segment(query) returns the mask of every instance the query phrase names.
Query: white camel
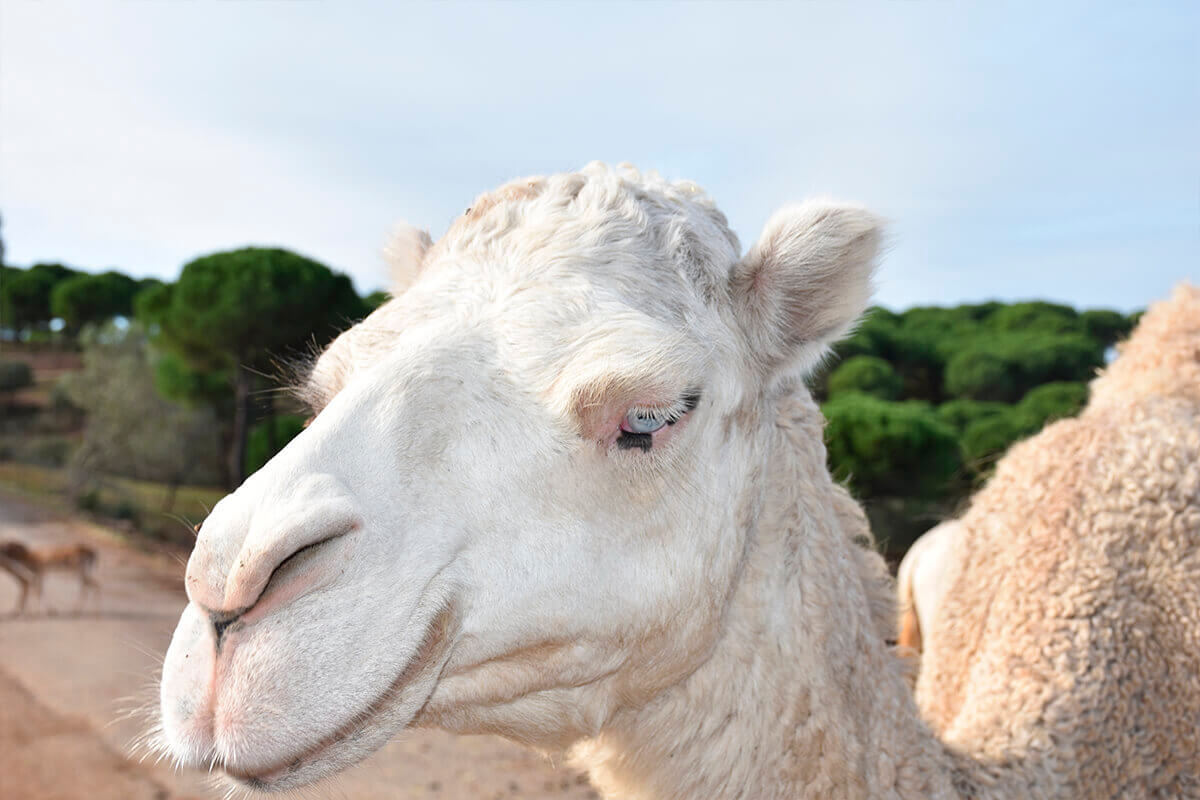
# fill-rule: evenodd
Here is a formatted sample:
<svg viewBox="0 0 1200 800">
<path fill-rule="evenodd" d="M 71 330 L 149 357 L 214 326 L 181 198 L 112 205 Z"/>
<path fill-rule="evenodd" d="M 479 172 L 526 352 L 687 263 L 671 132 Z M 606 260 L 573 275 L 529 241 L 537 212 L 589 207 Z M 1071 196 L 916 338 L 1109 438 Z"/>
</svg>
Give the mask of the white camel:
<svg viewBox="0 0 1200 800">
<path fill-rule="evenodd" d="M 986 669 L 1019 671 L 1022 715 L 1004 718 L 1005 694 L 991 696 L 991 735 L 942 743 L 920 718 L 901 665 L 885 642 L 895 609 L 880 559 L 864 547 L 863 515 L 826 470 L 821 415 L 800 381 L 865 307 L 880 234 L 879 220 L 859 208 L 815 202 L 779 211 L 744 258 L 723 217 L 696 187 L 593 164 L 580 172 L 516 182 L 479 199 L 436 244 L 411 234 L 398 249 L 412 285 L 329 347 L 313 370 L 307 393 L 319 412 L 307 430 L 212 511 L 188 566 L 186 607 L 166 657 L 161 692 L 163 739 L 180 763 L 217 764 L 243 785 L 274 790 L 305 784 L 358 761 L 409 725 L 495 733 L 550 751 L 569 751 L 606 796 L 629 798 L 803 798 L 1112 797 L 1195 792 L 1199 615 L 1160 615 L 1140 597 L 1118 596 L 1082 615 L 1090 595 L 1054 597 L 1053 613 L 1077 621 L 1077 637 L 1048 640 Z M 1197 598 L 1200 554 L 1192 547 L 1171 551 L 1178 570 L 1158 566 L 1157 585 Z M 1191 731 L 1138 727 L 1098 686 L 1158 704 L 1158 718 L 1188 721 Z M 1110 635 L 1105 625 L 1135 604 L 1147 624 Z M 1170 454 L 1180 462 L 1200 463 L 1194 436 Z M 1134 635 L 1147 666 L 1125 668 Z M 1029 697 L 1040 698 L 1046 715 L 1028 715 Z M 981 677 L 969 668 L 960 681 L 967 690 Z M 1021 558 L 995 567 L 1020 572 Z"/>
</svg>

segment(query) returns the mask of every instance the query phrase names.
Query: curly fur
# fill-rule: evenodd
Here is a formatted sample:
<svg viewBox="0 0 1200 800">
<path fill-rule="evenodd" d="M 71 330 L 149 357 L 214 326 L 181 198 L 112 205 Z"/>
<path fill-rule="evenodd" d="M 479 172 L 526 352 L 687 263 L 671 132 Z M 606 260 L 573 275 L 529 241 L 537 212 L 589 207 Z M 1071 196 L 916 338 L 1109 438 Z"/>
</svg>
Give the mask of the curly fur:
<svg viewBox="0 0 1200 800">
<path fill-rule="evenodd" d="M 983 764 L 968 784 L 974 797 L 1200 797 L 1200 458 L 1200 291 L 1185 286 L 1147 312 L 1118 358 L 1091 386 L 1091 401 L 1078 418 L 1062 420 L 1011 449 L 957 526 L 945 568 L 946 581 L 922 659 L 917 694 L 922 712 L 954 750 Z"/>
</svg>

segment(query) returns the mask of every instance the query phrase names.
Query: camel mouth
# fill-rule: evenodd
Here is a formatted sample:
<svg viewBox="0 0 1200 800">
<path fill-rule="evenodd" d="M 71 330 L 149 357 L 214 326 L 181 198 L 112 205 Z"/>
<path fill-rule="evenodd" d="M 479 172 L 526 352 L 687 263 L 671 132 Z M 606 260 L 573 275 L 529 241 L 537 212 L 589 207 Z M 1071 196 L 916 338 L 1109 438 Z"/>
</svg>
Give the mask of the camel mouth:
<svg viewBox="0 0 1200 800">
<path fill-rule="evenodd" d="M 284 791 L 311 783 L 364 759 L 388 741 L 393 734 L 405 728 L 418 716 L 436 687 L 437 679 L 449 656 L 458 617 L 452 606 L 446 605 L 431 621 L 417 649 L 402 670 L 380 694 L 361 711 L 350 716 L 348 721 L 303 751 L 278 760 L 273 764 L 251 770 L 243 770 L 226 763 L 220 769 L 229 777 L 246 788 L 262 792 Z M 390 714 L 408 709 L 399 721 L 386 719 Z"/>
<path fill-rule="evenodd" d="M 220 767 L 226 775 L 246 788 L 264 792 L 282 791 L 312 782 L 327 774 L 365 757 L 370 751 L 357 755 L 348 753 L 346 758 L 339 758 L 339 753 L 351 749 L 352 743 L 388 726 L 381 719 L 387 711 L 394 707 L 391 700 L 400 690 L 400 684 L 404 677 L 402 672 L 386 690 L 361 713 L 352 715 L 351 720 L 302 752 L 282 759 L 265 767 L 244 771 L 226 763 Z"/>
</svg>

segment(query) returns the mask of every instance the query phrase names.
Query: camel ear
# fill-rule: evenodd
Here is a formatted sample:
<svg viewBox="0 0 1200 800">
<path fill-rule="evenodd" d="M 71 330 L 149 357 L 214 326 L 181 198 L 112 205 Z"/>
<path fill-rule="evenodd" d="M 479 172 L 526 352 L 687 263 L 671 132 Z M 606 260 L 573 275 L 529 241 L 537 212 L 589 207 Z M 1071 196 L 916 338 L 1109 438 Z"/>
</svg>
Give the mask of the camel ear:
<svg viewBox="0 0 1200 800">
<path fill-rule="evenodd" d="M 389 292 L 393 297 L 403 293 L 416 280 L 427 252 L 433 243 L 429 232 L 407 224 L 402 223 L 397 226 L 384 250 L 384 255 L 390 270 L 391 284 Z"/>
<path fill-rule="evenodd" d="M 815 367 L 833 342 L 849 333 L 860 314 L 865 310 L 872 292 L 871 281 L 882 236 L 882 220 L 859 207 L 812 201 L 776 212 L 768 222 L 758 242 L 734 268 L 731 276 L 733 293 L 739 315 L 754 352 L 765 371 L 771 375 L 805 373 Z"/>
</svg>

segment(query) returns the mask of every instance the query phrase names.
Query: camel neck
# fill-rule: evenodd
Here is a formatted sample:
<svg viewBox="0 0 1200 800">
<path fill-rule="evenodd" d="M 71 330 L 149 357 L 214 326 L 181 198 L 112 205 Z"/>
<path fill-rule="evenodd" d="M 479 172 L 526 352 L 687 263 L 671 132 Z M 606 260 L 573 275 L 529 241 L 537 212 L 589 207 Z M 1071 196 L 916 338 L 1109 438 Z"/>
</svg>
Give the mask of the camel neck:
<svg viewBox="0 0 1200 800">
<path fill-rule="evenodd" d="M 605 796 L 640 800 L 850 798 L 953 798 L 951 757 L 920 720 L 901 667 L 870 617 L 870 589 L 864 583 L 849 536 L 841 530 L 835 510 L 781 484 L 798 476 L 793 469 L 767 480 L 767 497 L 788 499 L 776 508 L 765 508 L 747 532 L 744 570 L 725 616 L 723 632 L 710 657 L 694 673 L 641 708 L 619 711 L 599 736 L 579 746 L 575 757 L 590 768 L 593 780 Z M 802 478 L 829 481 L 822 460 Z M 816 496 L 833 497 L 835 486 L 827 491 Z"/>
</svg>

